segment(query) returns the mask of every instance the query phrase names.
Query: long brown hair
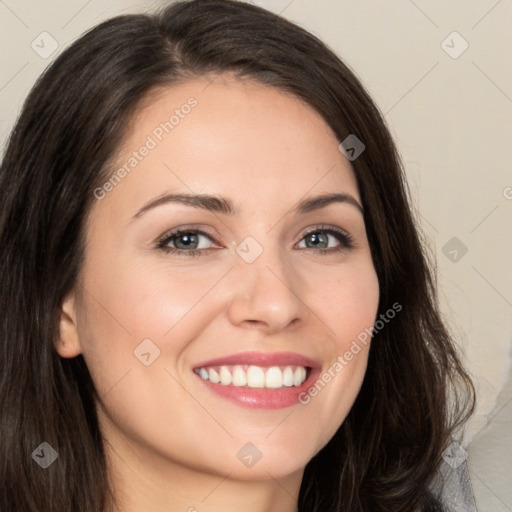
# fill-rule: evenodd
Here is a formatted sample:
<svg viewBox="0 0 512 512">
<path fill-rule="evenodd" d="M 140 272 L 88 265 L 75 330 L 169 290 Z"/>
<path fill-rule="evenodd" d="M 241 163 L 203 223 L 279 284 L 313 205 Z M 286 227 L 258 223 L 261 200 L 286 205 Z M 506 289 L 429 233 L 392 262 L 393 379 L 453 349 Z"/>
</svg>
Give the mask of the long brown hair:
<svg viewBox="0 0 512 512">
<path fill-rule="evenodd" d="M 433 273 L 416 228 L 400 160 L 382 116 L 354 73 L 322 42 L 298 26 L 256 6 L 230 0 L 197 0 L 175 3 L 155 15 L 123 15 L 104 22 L 81 37 L 55 60 L 31 90 L 8 142 L 0 173 L 1 204 L 0 209 L 0 486 L 0 511 L 89 512 L 109 510 L 114 499 L 109 486 L 102 440 L 94 405 L 94 388 L 83 358 L 61 359 L 55 351 L 62 299 L 74 287 L 84 254 L 84 224 L 93 200 L 93 190 L 111 176 L 110 162 L 139 103 L 156 87 L 169 86 L 194 77 L 212 76 L 228 72 L 288 91 L 315 108 L 341 141 L 353 133 L 365 144 L 365 151 L 352 162 L 364 207 L 366 228 L 381 291 L 378 317 L 398 302 L 403 310 L 373 337 L 365 379 L 353 407 L 334 437 L 307 465 L 299 495 L 299 512 L 357 512 L 441 510 L 429 487 L 447 443 L 472 411 L 475 391 L 438 312 Z M 43 471 L 31 455 L 45 441 L 59 453 L 58 461 Z"/>
</svg>

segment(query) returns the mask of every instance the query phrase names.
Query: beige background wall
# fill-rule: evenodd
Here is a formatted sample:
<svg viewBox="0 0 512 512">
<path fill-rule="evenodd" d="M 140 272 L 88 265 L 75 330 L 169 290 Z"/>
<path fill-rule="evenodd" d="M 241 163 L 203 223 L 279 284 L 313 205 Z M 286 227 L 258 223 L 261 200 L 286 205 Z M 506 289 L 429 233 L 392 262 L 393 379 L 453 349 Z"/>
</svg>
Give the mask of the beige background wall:
<svg viewBox="0 0 512 512">
<path fill-rule="evenodd" d="M 423 229 L 437 258 L 443 310 L 465 351 L 468 365 L 476 379 L 479 395 L 478 410 L 467 431 L 466 444 L 486 427 L 487 418 L 495 415 L 497 394 L 504 388 L 510 371 L 512 332 L 512 174 L 509 154 L 512 122 L 512 0 L 423 0 L 358 0 L 252 0 L 256 3 L 305 26 L 329 44 L 356 72 L 370 91 L 389 124 L 403 158 Z M 0 143 L 2 147 L 25 97 L 37 77 L 58 52 L 85 30 L 104 19 L 117 14 L 146 10 L 163 2 L 84 0 L 0 0 Z M 512 501 L 502 510 L 512 510 Z M 504 450 L 512 451 L 509 440 Z M 59 47 L 50 55 L 52 44 Z"/>
</svg>

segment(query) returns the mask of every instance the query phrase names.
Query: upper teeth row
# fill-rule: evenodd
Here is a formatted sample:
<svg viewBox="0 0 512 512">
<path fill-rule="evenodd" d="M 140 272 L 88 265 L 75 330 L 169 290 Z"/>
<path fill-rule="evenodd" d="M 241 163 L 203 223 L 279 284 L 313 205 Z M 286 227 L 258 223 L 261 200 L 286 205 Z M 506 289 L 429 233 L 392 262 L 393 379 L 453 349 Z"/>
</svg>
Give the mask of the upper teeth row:
<svg viewBox="0 0 512 512">
<path fill-rule="evenodd" d="M 270 367 L 248 366 L 246 370 L 241 366 L 236 366 L 204 367 L 194 370 L 202 379 L 211 381 L 213 383 L 219 383 L 223 385 L 246 386 L 253 388 L 270 388 L 274 389 L 283 387 L 300 386 L 306 379 L 307 372 L 305 367 L 299 366 L 291 368 L 291 366 L 281 367 L 276 366 Z"/>
</svg>

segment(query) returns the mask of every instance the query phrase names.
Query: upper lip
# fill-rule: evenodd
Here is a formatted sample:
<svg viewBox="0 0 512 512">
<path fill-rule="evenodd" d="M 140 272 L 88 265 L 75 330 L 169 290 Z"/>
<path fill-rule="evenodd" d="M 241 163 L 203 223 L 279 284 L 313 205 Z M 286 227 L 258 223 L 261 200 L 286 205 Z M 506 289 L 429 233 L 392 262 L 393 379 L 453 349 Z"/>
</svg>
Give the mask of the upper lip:
<svg viewBox="0 0 512 512">
<path fill-rule="evenodd" d="M 314 368 L 320 367 L 320 363 L 310 358 L 296 353 L 288 352 L 265 353 L 253 351 L 243 353 L 235 354 L 205 361 L 194 366 L 194 369 L 213 366 L 234 365 L 274 366 L 281 366 L 294 365 Z"/>
</svg>

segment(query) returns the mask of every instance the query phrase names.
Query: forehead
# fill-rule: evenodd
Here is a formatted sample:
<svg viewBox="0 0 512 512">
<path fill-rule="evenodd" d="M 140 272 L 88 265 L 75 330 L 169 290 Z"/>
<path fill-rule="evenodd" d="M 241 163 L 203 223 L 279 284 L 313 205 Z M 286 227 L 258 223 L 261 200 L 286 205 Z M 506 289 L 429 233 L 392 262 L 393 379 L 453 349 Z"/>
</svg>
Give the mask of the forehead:
<svg viewBox="0 0 512 512">
<path fill-rule="evenodd" d="M 339 141 L 329 126 L 311 106 L 293 95 L 276 88 L 249 79 L 241 80 L 225 74 L 213 79 L 197 79 L 154 91 L 144 99 L 130 123 L 112 169 L 112 175 L 124 168 L 123 176 L 102 202 L 122 208 L 122 203 L 135 206 L 154 196 L 168 191 L 205 192 L 231 197 L 238 205 L 237 196 L 246 204 L 255 198 L 282 205 L 300 198 L 310 192 L 331 192 L 335 189 L 358 196 L 357 185 L 351 165 L 338 149 Z"/>
</svg>

